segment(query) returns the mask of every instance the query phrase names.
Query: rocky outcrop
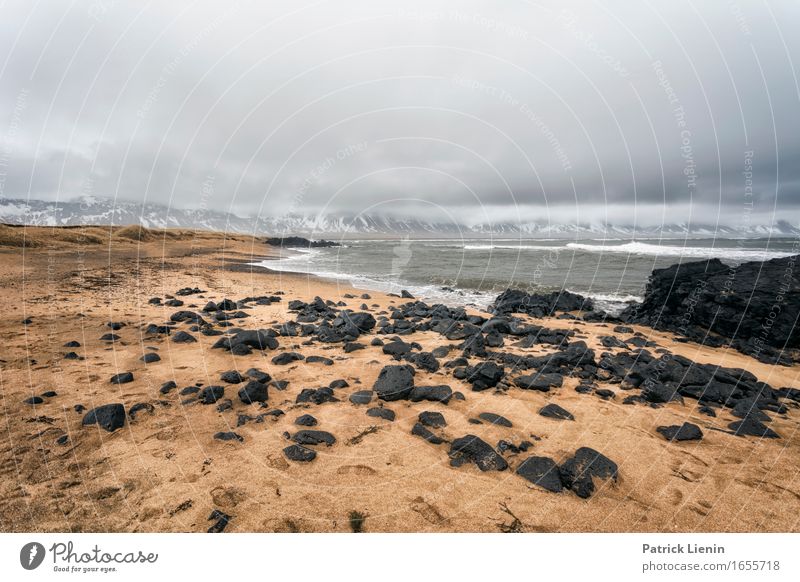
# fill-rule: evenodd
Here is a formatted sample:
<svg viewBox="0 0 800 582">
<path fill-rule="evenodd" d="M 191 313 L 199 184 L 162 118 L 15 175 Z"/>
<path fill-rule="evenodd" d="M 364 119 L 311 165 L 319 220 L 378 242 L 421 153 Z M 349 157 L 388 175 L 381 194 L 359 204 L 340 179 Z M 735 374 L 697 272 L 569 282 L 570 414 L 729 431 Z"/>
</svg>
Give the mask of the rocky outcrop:
<svg viewBox="0 0 800 582">
<path fill-rule="evenodd" d="M 674 332 L 699 343 L 718 347 L 728 345 L 763 362 L 790 365 L 797 357 L 796 349 L 800 348 L 800 328 L 797 324 L 800 316 L 800 266 L 797 255 L 763 262 L 749 262 L 730 267 L 717 259 L 692 262 L 654 270 L 647 285 L 643 303 L 629 307 L 619 316 L 626 322 L 646 325 L 658 329 Z"/>
</svg>

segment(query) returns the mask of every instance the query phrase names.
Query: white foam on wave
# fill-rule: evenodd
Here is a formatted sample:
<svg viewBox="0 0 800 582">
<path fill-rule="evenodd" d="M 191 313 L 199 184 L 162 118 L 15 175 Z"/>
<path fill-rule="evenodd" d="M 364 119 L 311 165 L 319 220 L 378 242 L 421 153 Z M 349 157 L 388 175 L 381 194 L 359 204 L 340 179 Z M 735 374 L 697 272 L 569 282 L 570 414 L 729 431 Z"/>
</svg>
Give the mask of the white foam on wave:
<svg viewBox="0 0 800 582">
<path fill-rule="evenodd" d="M 549 245 L 520 245 L 498 244 L 468 244 L 461 247 L 464 250 L 478 250 L 482 251 L 499 250 L 545 250 L 549 251 L 556 250 L 560 250 L 564 247 Z"/>
<path fill-rule="evenodd" d="M 588 252 L 603 253 L 619 253 L 655 256 L 668 256 L 698 258 L 716 258 L 737 261 L 760 261 L 791 256 L 793 253 L 758 249 L 707 247 L 694 247 L 663 245 L 635 242 L 630 242 L 620 245 L 596 245 L 580 243 L 567 243 L 567 248 Z"/>
<path fill-rule="evenodd" d="M 474 306 L 485 310 L 494 300 L 498 293 L 489 293 L 459 289 L 448 288 L 435 285 L 417 285 L 394 279 L 388 280 L 358 274 L 314 268 L 313 259 L 320 251 L 312 249 L 301 254 L 275 259 L 268 259 L 251 264 L 264 267 L 274 271 L 310 275 L 328 279 L 345 281 L 357 289 L 387 293 L 398 293 L 402 290 L 406 290 L 416 297 L 429 302 L 439 302 L 452 306 Z"/>
</svg>

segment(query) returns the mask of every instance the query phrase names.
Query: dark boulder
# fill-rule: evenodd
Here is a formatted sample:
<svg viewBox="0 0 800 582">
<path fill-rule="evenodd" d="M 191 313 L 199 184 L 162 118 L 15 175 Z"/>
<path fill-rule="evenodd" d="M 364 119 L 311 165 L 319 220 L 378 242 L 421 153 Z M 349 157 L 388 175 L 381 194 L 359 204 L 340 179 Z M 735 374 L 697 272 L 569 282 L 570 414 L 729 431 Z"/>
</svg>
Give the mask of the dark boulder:
<svg viewBox="0 0 800 582">
<path fill-rule="evenodd" d="M 160 356 L 157 353 L 151 352 L 146 353 L 140 360 L 146 364 L 154 363 L 161 360 Z"/>
<path fill-rule="evenodd" d="M 236 384 L 244 382 L 245 377 L 241 375 L 238 371 L 234 370 L 230 370 L 222 373 L 220 377 L 221 381 L 231 384 Z"/>
<path fill-rule="evenodd" d="M 453 441 L 449 452 L 451 460 L 451 465 L 456 467 L 460 466 L 466 462 L 472 462 L 476 464 L 481 471 L 488 471 L 492 470 L 501 471 L 505 470 L 508 466 L 507 462 L 487 443 L 475 435 L 467 435 Z"/>
<path fill-rule="evenodd" d="M 412 367 L 408 365 L 391 365 L 383 367 L 372 389 L 377 393 L 379 399 L 387 401 L 394 401 L 408 398 L 414 387 L 414 371 Z"/>
<path fill-rule="evenodd" d="M 198 399 L 201 403 L 206 405 L 215 403 L 224 396 L 224 386 L 207 386 L 200 391 Z"/>
<path fill-rule="evenodd" d="M 256 402 L 266 402 L 268 398 L 268 386 L 256 380 L 250 380 L 244 387 L 239 390 L 238 395 L 241 401 L 246 404 L 250 404 Z"/>
<path fill-rule="evenodd" d="M 318 405 L 327 402 L 336 402 L 339 400 L 334 395 L 333 390 L 329 387 L 325 387 L 317 389 L 306 388 L 302 390 L 296 399 L 296 403 L 305 403 L 310 402 Z"/>
<path fill-rule="evenodd" d="M 574 456 L 563 463 L 559 469 L 562 482 L 566 488 L 570 489 L 581 498 L 589 498 L 595 490 L 594 478 L 618 480 L 618 469 L 615 463 L 597 451 L 587 447 L 581 447 L 576 452 Z"/>
<path fill-rule="evenodd" d="M 780 436 L 774 431 L 756 419 L 748 417 L 742 420 L 731 423 L 728 426 L 736 436 L 753 436 L 765 438 L 780 438 Z"/>
<path fill-rule="evenodd" d="M 800 327 L 796 325 L 800 314 L 800 302 L 792 299 L 800 294 L 800 270 L 795 267 L 797 255 L 761 262 L 755 261 L 729 266 L 716 259 L 677 264 L 667 268 L 654 270 L 647 285 L 643 302 L 626 309 L 620 316 L 624 321 L 647 325 L 658 329 L 676 332 L 701 343 L 731 346 L 762 361 L 771 363 L 788 364 L 782 350 L 800 348 Z M 769 334 L 760 333 L 769 321 Z"/>
<path fill-rule="evenodd" d="M 474 366 L 470 366 L 465 369 L 465 381 L 471 384 L 473 391 L 482 391 L 496 386 L 503 378 L 505 374 L 504 368 L 491 361 L 483 362 Z"/>
<path fill-rule="evenodd" d="M 315 355 L 311 355 L 306 358 L 306 363 L 311 364 L 316 363 L 320 363 L 327 366 L 331 366 L 334 363 L 332 359 L 323 356 Z"/>
<path fill-rule="evenodd" d="M 537 317 L 543 317 L 551 315 L 556 311 L 593 310 L 592 300 L 567 291 L 554 292 L 547 294 L 529 294 L 520 290 L 508 289 L 498 296 L 489 311 L 498 315 L 513 313 L 522 313 Z"/>
<path fill-rule="evenodd" d="M 673 441 L 701 440 L 703 436 L 701 429 L 695 424 L 685 422 L 681 425 L 661 426 L 656 429 L 666 440 Z"/>
<path fill-rule="evenodd" d="M 292 438 L 293 441 L 301 445 L 315 445 L 324 444 L 327 446 L 331 446 L 336 442 L 336 438 L 329 432 L 317 430 L 299 430 Z"/>
<path fill-rule="evenodd" d="M 317 454 L 314 450 L 304 447 L 298 444 L 293 444 L 283 449 L 284 455 L 290 460 L 300 462 L 311 462 L 316 458 Z"/>
<path fill-rule="evenodd" d="M 552 459 L 545 457 L 538 457 L 534 456 L 527 459 L 521 463 L 516 472 L 516 473 L 530 482 L 554 493 L 560 493 L 563 489 L 558 466 Z"/>
<path fill-rule="evenodd" d="M 172 336 L 172 341 L 175 343 L 194 343 L 198 340 L 196 338 L 187 332 L 181 330 Z"/>
<path fill-rule="evenodd" d="M 440 402 L 444 404 L 448 404 L 453 395 L 452 389 L 446 385 L 436 385 L 432 386 L 415 386 L 411 391 L 408 397 L 411 402 L 428 401 Z"/>
<path fill-rule="evenodd" d="M 530 390 L 535 390 L 545 392 L 549 392 L 551 387 L 560 387 L 563 383 L 563 378 L 561 374 L 555 373 L 537 373 L 528 375 L 520 376 L 514 379 L 514 384 L 521 389 Z"/>
<path fill-rule="evenodd" d="M 383 345 L 382 350 L 384 354 L 389 355 L 396 359 L 400 359 L 403 356 L 411 352 L 413 347 L 412 344 L 404 342 L 401 340 L 397 340 L 390 342 Z"/>
<path fill-rule="evenodd" d="M 126 415 L 124 405 L 117 403 L 113 404 L 108 404 L 90 410 L 84 417 L 82 422 L 83 426 L 96 424 L 107 431 L 112 432 L 124 426 Z"/>
</svg>

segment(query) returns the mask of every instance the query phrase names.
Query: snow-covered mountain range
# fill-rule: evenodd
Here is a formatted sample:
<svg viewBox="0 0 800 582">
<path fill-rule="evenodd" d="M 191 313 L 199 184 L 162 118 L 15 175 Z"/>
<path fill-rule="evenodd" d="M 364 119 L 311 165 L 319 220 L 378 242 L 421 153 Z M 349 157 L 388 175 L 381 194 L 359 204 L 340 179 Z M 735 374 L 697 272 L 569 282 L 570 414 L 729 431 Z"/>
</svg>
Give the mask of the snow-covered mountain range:
<svg viewBox="0 0 800 582">
<path fill-rule="evenodd" d="M 535 221 L 520 223 L 463 224 L 427 222 L 418 218 L 401 218 L 379 215 L 307 215 L 293 214 L 275 217 L 243 217 L 227 212 L 173 208 L 157 204 L 121 201 L 108 198 L 85 197 L 80 199 L 56 202 L 38 200 L 0 199 L 0 223 L 46 226 L 73 225 L 125 225 L 138 224 L 153 228 L 170 227 L 193 228 L 263 235 L 278 235 L 295 234 L 315 237 L 380 236 L 470 237 L 497 236 L 519 236 L 563 238 L 601 238 L 713 236 L 726 238 L 800 235 L 800 226 L 782 220 L 770 225 L 751 225 L 746 229 L 715 225 L 678 223 L 647 227 L 626 225 L 600 224 L 551 224 Z"/>
</svg>

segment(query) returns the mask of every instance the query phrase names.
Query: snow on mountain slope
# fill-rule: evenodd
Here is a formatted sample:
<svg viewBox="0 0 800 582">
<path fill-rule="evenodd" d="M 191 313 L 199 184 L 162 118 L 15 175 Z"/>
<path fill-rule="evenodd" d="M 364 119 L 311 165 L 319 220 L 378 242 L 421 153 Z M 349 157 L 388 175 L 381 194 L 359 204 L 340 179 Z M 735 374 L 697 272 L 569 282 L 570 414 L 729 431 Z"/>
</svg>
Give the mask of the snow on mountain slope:
<svg viewBox="0 0 800 582">
<path fill-rule="evenodd" d="M 181 209 L 150 203 L 145 204 L 95 197 L 84 198 L 56 203 L 40 200 L 0 199 L 0 222 L 41 226 L 78 225 L 122 225 L 139 224 L 150 228 L 176 227 L 275 235 L 294 234 L 316 236 L 416 236 L 456 238 L 492 236 L 554 238 L 594 238 L 711 237 L 716 236 L 726 238 L 800 235 L 800 227 L 781 220 L 771 225 L 752 225 L 745 230 L 732 227 L 703 224 L 670 224 L 648 227 L 606 224 L 550 224 L 538 222 L 479 224 L 434 223 L 414 218 L 399 218 L 382 215 L 289 215 L 274 217 L 243 217 L 221 211 Z"/>
</svg>

